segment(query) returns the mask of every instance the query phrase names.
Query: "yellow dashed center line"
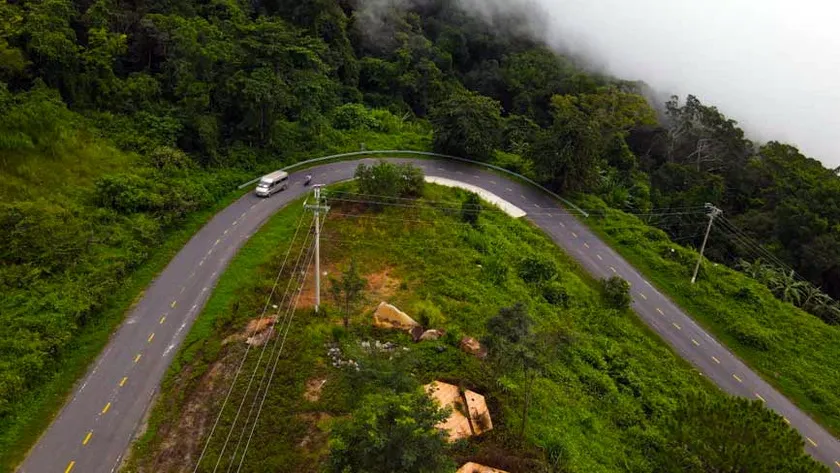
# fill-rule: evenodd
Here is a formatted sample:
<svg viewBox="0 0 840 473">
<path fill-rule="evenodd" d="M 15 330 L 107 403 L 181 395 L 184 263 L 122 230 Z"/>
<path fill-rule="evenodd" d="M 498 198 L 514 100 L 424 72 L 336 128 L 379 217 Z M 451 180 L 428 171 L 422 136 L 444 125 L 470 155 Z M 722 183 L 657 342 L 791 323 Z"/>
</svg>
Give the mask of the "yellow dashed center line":
<svg viewBox="0 0 840 473">
<path fill-rule="evenodd" d="M 177 304 L 177 301 L 172 301 L 171 306 L 170 304 L 171 308 L 175 308 Z"/>
<path fill-rule="evenodd" d="M 816 447 L 819 445 L 816 442 L 809 437 L 806 437 L 806 439 L 812 446 Z"/>
<path fill-rule="evenodd" d="M 75 464 L 75 461 L 70 461 L 64 473 L 70 473 L 70 472 L 73 468 Z"/>
<path fill-rule="evenodd" d="M 639 292 L 640 297 L 642 297 L 642 299 L 647 300 L 647 296 L 643 293 Z"/>
<path fill-rule="evenodd" d="M 834 462 L 837 467 L 840 468 L 840 461 L 836 461 Z"/>
<path fill-rule="evenodd" d="M 166 316 L 165 315 L 160 318 L 160 322 L 158 323 L 163 324 L 166 318 Z"/>
<path fill-rule="evenodd" d="M 681 330 L 681 327 L 677 324 L 672 322 L 672 324 L 677 330 Z"/>
<path fill-rule="evenodd" d="M 664 312 L 660 309 L 662 308 L 656 308 L 656 310 L 660 315 L 664 315 Z"/>
<path fill-rule="evenodd" d="M 596 254 L 596 256 L 599 260 L 603 261 L 603 259 L 600 254 Z"/>
<path fill-rule="evenodd" d="M 695 340 L 697 339 L 693 339 L 691 340 L 692 342 L 695 346 L 699 346 L 700 345 L 698 341 Z"/>
<path fill-rule="evenodd" d="M 151 333 L 147 340 L 148 343 L 150 343 L 153 339 L 155 335 L 154 333 Z"/>
<path fill-rule="evenodd" d="M 760 401 L 765 402 L 767 401 L 760 395 L 761 394 L 755 393 L 755 394 L 755 395 Z"/>
<path fill-rule="evenodd" d="M 721 363 L 719 359 L 718 359 L 714 356 L 710 357 L 718 364 L 720 364 Z"/>
<path fill-rule="evenodd" d="M 86 445 L 89 441 L 92 436 L 92 431 L 89 431 L 85 437 L 82 443 L 82 445 Z"/>
<path fill-rule="evenodd" d="M 214 244 L 214 246 L 218 245 L 220 243 L 220 239 L 217 239 Z"/>
<path fill-rule="evenodd" d="M 617 273 L 617 271 L 614 267 L 610 266 L 610 270 L 614 273 Z"/>
<path fill-rule="evenodd" d="M 732 375 L 734 379 L 735 379 L 739 382 L 743 382 L 743 380 L 735 374 Z"/>
<path fill-rule="evenodd" d="M 120 382 L 119 385 L 120 387 L 124 386 L 127 380 L 127 377 L 123 377 Z"/>
<path fill-rule="evenodd" d="M 588 243 L 584 243 L 584 245 L 586 248 L 590 248 L 589 244 Z"/>
<path fill-rule="evenodd" d="M 101 412 L 101 414 L 103 414 L 107 413 L 111 406 L 111 402 L 108 402 L 104 407 Z"/>
<path fill-rule="evenodd" d="M 572 234 L 574 238 L 578 238 L 578 235 L 574 232 L 570 233 Z"/>
<path fill-rule="evenodd" d="M 141 356 L 142 355 L 138 353 L 135 357 L 134 359 L 134 363 L 136 363 L 140 360 Z"/>
</svg>

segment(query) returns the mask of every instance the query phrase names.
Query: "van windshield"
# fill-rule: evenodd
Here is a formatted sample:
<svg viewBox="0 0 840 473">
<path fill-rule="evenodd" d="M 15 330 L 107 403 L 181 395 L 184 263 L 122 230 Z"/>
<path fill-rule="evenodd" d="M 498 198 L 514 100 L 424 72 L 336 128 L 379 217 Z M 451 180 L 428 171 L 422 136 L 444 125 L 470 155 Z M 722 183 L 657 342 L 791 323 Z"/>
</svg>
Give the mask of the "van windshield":
<svg viewBox="0 0 840 473">
<path fill-rule="evenodd" d="M 268 187 L 271 185 L 271 181 L 268 181 L 264 180 L 259 182 L 258 186 L 263 187 Z"/>
</svg>

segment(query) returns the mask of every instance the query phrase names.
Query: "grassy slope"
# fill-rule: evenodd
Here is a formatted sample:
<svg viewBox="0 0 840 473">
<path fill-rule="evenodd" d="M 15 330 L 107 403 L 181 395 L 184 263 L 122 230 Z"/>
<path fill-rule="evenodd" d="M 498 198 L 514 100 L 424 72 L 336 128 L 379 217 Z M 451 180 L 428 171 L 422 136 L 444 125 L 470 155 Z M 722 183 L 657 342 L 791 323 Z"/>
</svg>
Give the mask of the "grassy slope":
<svg viewBox="0 0 840 473">
<path fill-rule="evenodd" d="M 69 345 L 65 347 L 62 357 L 53 367 L 54 372 L 48 380 L 24 399 L 11 405 L 15 414 L 0 430 L 0 472 L 13 471 L 62 406 L 78 380 L 85 374 L 89 365 L 106 345 L 112 332 L 122 321 L 126 313 L 151 282 L 195 233 L 220 210 L 228 205 L 242 194 L 237 192 L 208 209 L 192 214 L 177 230 L 170 232 L 154 254 L 142 265 L 124 280 L 122 286 L 105 304 L 98 317 L 80 331 Z"/>
<path fill-rule="evenodd" d="M 465 456 L 485 458 L 501 456 L 518 426 L 522 379 L 515 373 L 498 374 L 456 348 L 461 333 L 481 337 L 487 319 L 504 306 L 526 301 L 543 337 L 550 341 L 545 376 L 538 380 L 529 420 L 529 443 L 561 453 L 569 471 L 612 471 L 650 467 L 644 443 L 658 439 L 658 425 L 687 393 L 701 391 L 718 394 L 642 326 L 631 312 L 617 312 L 604 306 L 596 282 L 584 276 L 582 270 L 536 229 L 493 212 L 484 213 L 480 231 L 466 227 L 453 216 L 437 211 L 399 208 L 353 216 L 359 210 L 335 205 L 326 228 L 322 253 L 328 272 L 345 267 L 348 255 L 354 255 L 368 278 L 389 289 L 369 288 L 368 308 L 383 298 L 449 332 L 443 341 L 413 344 L 402 334 L 377 332 L 369 327 L 369 312 L 355 316 L 348 334 L 337 328 L 337 319 L 312 316 L 311 310 L 300 310 L 275 379 L 246 463 L 286 471 L 318 471 L 329 423 L 325 419 L 350 412 L 361 395 L 372 390 L 403 386 L 405 382 L 394 370 L 410 373 L 415 383 L 441 378 L 459 381 L 489 397 L 496 429 Z M 294 215 L 283 212 L 268 222 L 230 265 L 167 376 L 161 396 L 152 413 L 149 431 L 137 445 L 127 471 L 166 471 L 194 460 L 224 394 L 223 389 L 208 389 L 208 385 L 226 386 L 232 366 L 242 353 L 243 343 L 221 343 L 242 330 L 247 320 L 260 311 L 268 287 L 282 255 Z M 568 309 L 550 305 L 515 273 L 520 257 L 539 253 L 557 262 L 560 279 L 572 300 Z M 359 373 L 330 367 L 324 344 L 336 338 L 348 358 L 359 360 L 364 369 Z M 361 352 L 358 340 L 393 340 L 410 349 L 385 359 Z M 328 379 L 321 400 L 309 403 L 301 398 L 307 378 L 322 377 Z M 207 468 L 215 461 L 235 409 L 226 408 L 219 433 L 210 444 Z M 427 186 L 427 198 L 454 200 L 461 195 L 460 191 Z M 245 381 L 240 381 L 230 404 L 239 404 Z M 245 373 L 255 365 L 255 356 L 250 356 Z M 201 431 L 197 440 L 184 438 Z"/>
<path fill-rule="evenodd" d="M 629 261 L 758 372 L 767 380 L 836 435 L 840 433 L 840 327 L 827 325 L 818 318 L 775 298 L 767 288 L 745 275 L 720 265 L 705 265 L 695 285 L 689 283 L 697 252 L 674 245 L 663 232 L 644 225 L 638 218 L 607 208 L 595 198 L 587 198 L 581 203 L 587 208 L 604 208 L 604 217 L 591 217 L 585 221 Z M 671 256 L 670 248 L 678 250 Z"/>
<path fill-rule="evenodd" d="M 144 289 L 201 226 L 244 192 L 234 190 L 207 208 L 192 213 L 168 229 L 142 264 L 126 274 L 115 291 L 89 319 L 88 323 L 74 334 L 70 342 L 62 347 L 61 357 L 49 366 L 49 372 L 27 389 L 27 394 L 9 405 L 10 415 L 2 419 L 0 430 L 0 472 L 12 471 L 57 413 L 75 384 L 108 341 L 110 334 L 119 324 L 127 311 Z M 90 211 L 92 189 L 97 178 L 105 174 L 130 172 L 146 165 L 142 157 L 121 151 L 102 139 L 92 136 L 83 128 L 75 129 L 55 145 L 56 152 L 50 153 L 37 150 L 5 151 L 0 158 L 0 198 L 6 202 L 43 200 Z M 431 138 L 426 123 L 389 123 L 389 133 L 358 130 L 330 134 L 330 148 L 323 153 L 355 150 L 361 142 L 375 147 L 428 149 Z M 217 170 L 223 174 L 233 176 L 230 182 L 239 182 L 251 174 L 232 170 Z M 121 255 L 121 247 L 102 250 L 109 258 Z M 212 173 L 198 171 L 195 180 L 214 179 Z"/>
</svg>

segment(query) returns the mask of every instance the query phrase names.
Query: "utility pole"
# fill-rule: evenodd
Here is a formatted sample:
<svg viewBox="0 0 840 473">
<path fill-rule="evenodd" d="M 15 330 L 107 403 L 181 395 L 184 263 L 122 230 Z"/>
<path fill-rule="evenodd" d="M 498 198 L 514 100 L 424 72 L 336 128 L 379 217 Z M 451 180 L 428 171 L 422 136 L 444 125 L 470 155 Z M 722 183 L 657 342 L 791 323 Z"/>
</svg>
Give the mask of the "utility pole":
<svg viewBox="0 0 840 473">
<path fill-rule="evenodd" d="M 320 256 L 320 229 L 321 225 L 320 216 L 320 211 L 325 213 L 329 210 L 329 206 L 322 205 L 321 198 L 321 185 L 313 185 L 315 204 L 305 205 L 305 208 L 314 211 L 315 229 L 315 308 L 315 312 L 318 312 L 320 304 Z"/>
<path fill-rule="evenodd" d="M 697 277 L 707 241 L 714 219 L 724 212 L 710 203 L 706 203 L 705 206 L 708 210 L 709 221 L 701 247 L 699 256 L 691 279 L 691 283 L 694 284 Z"/>
</svg>

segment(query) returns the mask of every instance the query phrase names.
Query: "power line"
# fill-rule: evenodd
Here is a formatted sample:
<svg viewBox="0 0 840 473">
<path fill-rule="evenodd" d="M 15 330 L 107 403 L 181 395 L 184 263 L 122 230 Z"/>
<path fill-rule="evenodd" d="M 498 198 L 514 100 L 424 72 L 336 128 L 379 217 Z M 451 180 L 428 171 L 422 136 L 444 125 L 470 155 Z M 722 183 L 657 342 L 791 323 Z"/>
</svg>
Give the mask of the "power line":
<svg viewBox="0 0 840 473">
<path fill-rule="evenodd" d="M 405 201 L 413 203 L 422 202 L 427 202 L 431 204 L 440 204 L 454 206 L 459 206 L 463 203 L 459 201 L 448 201 L 418 198 L 389 196 L 374 194 L 357 193 L 353 192 L 336 190 L 327 190 L 326 193 L 327 198 L 333 195 L 344 195 L 355 196 L 365 198 L 381 199 L 383 201 Z M 633 212 L 621 210 L 621 212 L 632 215 L 640 215 L 657 214 L 664 213 L 658 211 L 665 211 L 669 212 L 676 211 L 680 211 L 679 213 L 694 211 L 697 213 L 705 213 L 705 206 L 696 206 L 668 207 L 664 207 L 648 209 L 646 212 Z M 592 213 L 600 212 L 604 213 L 616 209 L 598 207 L 600 208 L 580 208 L 580 210 Z M 569 211 L 562 207 L 559 209 Z M 502 196 L 496 195 L 504 200 Z M 581 213 L 579 210 L 574 212 Z"/>
<path fill-rule="evenodd" d="M 290 299 L 294 298 L 296 293 L 299 301 L 300 292 L 297 288 L 301 286 L 305 281 L 306 271 L 302 271 L 297 268 L 308 268 L 312 261 L 313 249 L 312 244 L 309 244 L 305 259 L 303 258 L 304 264 L 296 267 L 287 287 L 287 294 L 289 287 L 292 287 L 292 281 L 296 281 L 287 304 L 282 305 L 284 313 L 282 320 L 279 324 L 275 323 L 269 330 L 263 345 L 263 350 L 269 345 L 268 341 L 272 336 L 275 331 L 273 327 L 278 326 L 281 328 L 276 332 L 279 333 L 288 320 L 290 323 L 290 315 L 296 309 L 297 301 L 293 306 Z M 270 354 L 261 378 L 256 390 L 246 419 L 241 429 L 238 441 L 234 450 L 231 455 L 227 470 L 229 472 L 233 466 L 245 433 L 249 424 L 260 394 L 268 374 L 268 367 L 277 352 L 277 341 L 280 337 L 275 337 Z M 259 360 L 254 369 L 254 374 L 258 371 L 260 364 Z M 280 351 L 276 356 L 279 357 L 282 353 L 282 345 Z M 258 415 L 254 421 L 253 425 L 256 426 Z M 247 396 L 247 391 L 243 396 L 243 401 Z M 233 431 L 235 425 L 231 425 L 231 431 Z M 243 459 L 246 452 L 242 452 Z M 268 386 L 265 389 L 267 393 Z"/>
<path fill-rule="evenodd" d="M 237 423 L 243 407 L 250 391 L 266 349 L 268 344 L 264 343 L 261 350 L 254 369 L 246 387 L 246 388 L 236 412 L 234 419 L 229 429 L 224 443 L 213 470 L 214 473 L 216 472 L 222 460 L 223 456 Z M 296 275 L 303 255 L 309 241 L 310 231 L 305 237 L 303 245 L 300 249 L 292 275 L 289 279 L 279 306 L 282 307 L 285 301 L 294 276 Z M 267 337 L 270 337 L 274 329 L 274 324 L 269 328 Z M 275 325 L 278 318 L 276 314 L 273 318 Z M 232 387 L 236 382 L 236 378 L 233 379 Z M 255 324 L 255 332 L 258 325 L 260 324 Z M 249 348 L 252 345 L 248 344 Z"/>
<path fill-rule="evenodd" d="M 285 330 L 278 354 L 274 361 L 271 372 L 269 376 L 268 381 L 258 408 L 257 413 L 246 443 L 243 453 L 236 471 L 238 473 L 241 469 L 259 419 L 265 400 L 276 370 L 277 365 L 283 350 L 295 311 L 299 302 L 302 291 L 298 291 L 297 297 L 294 304 L 290 309 L 289 314 L 288 323 Z M 314 252 L 310 251 L 310 256 L 305 268 L 308 269 Z M 302 281 L 305 281 L 305 277 L 302 277 Z M 305 276 L 306 270 L 302 275 Z"/>
<path fill-rule="evenodd" d="M 754 247 L 768 260 L 786 271 L 792 271 L 795 276 L 799 279 L 807 282 L 808 280 L 795 272 L 795 270 L 768 250 L 729 220 L 727 219 L 721 219 L 722 223 L 729 227 L 729 230 L 738 235 L 750 245 Z"/>
<path fill-rule="evenodd" d="M 225 407 L 232 393 L 235 382 L 239 375 L 244 364 L 251 346 L 249 344 L 238 366 L 234 377 L 234 381 L 227 393 L 200 455 L 192 472 L 196 473 L 206 453 L 207 449 L 221 417 Z M 275 279 L 271 290 L 267 298 L 262 312 L 261 317 L 264 315 L 273 296 L 289 257 L 292 248 L 302 224 L 304 214 L 302 213 L 299 219 L 294 233 L 280 268 Z M 255 335 L 257 327 L 256 325 L 251 336 Z"/>
<path fill-rule="evenodd" d="M 363 204 L 389 206 L 407 208 L 428 209 L 459 212 L 468 212 L 472 213 L 479 212 L 479 210 L 464 209 L 460 206 L 456 207 L 447 207 L 428 205 L 405 204 L 397 202 L 388 202 L 376 200 L 362 199 L 354 199 L 330 196 L 327 200 L 334 201 Z M 550 216 L 566 214 L 567 215 L 578 215 L 562 207 L 558 207 L 549 212 L 525 212 L 529 216 Z M 645 216 L 695 215 L 704 213 L 701 211 L 689 211 L 685 212 L 649 213 L 627 214 L 638 217 Z M 494 207 L 484 207 L 483 211 L 503 212 L 502 210 Z"/>
</svg>

